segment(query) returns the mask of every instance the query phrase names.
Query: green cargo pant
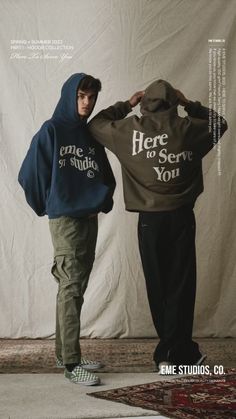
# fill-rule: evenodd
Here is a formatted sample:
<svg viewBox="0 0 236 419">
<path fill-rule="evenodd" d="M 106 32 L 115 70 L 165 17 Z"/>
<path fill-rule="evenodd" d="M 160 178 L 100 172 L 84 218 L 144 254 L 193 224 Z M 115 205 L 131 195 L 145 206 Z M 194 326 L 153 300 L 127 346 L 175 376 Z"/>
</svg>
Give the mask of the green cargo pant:
<svg viewBox="0 0 236 419">
<path fill-rule="evenodd" d="M 75 363 L 80 363 L 81 355 L 79 340 L 80 332 L 80 315 L 83 302 L 83 296 L 86 289 L 94 261 L 98 227 L 97 216 L 81 219 L 69 217 L 62 217 L 55 219 L 50 219 L 49 224 L 54 250 L 54 263 L 52 269 L 52 273 L 58 283 L 58 288 L 56 310 L 56 341 L 55 348 L 57 357 L 62 359 L 64 364 Z"/>
</svg>

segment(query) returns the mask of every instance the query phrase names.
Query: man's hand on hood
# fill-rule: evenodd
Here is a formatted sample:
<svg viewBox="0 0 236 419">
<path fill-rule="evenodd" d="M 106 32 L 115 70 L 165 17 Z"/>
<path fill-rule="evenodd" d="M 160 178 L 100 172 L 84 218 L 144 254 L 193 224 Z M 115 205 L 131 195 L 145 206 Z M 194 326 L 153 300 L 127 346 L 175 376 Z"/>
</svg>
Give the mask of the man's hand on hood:
<svg viewBox="0 0 236 419">
<path fill-rule="evenodd" d="M 131 107 L 135 107 L 141 100 L 145 93 L 145 91 L 139 91 L 137 92 L 133 95 L 132 96 L 129 100 L 129 102 L 131 106 Z"/>
<path fill-rule="evenodd" d="M 178 98 L 179 105 L 184 106 L 186 106 L 189 102 L 189 101 L 184 95 L 182 92 L 176 89 L 175 90 L 176 94 Z"/>
</svg>

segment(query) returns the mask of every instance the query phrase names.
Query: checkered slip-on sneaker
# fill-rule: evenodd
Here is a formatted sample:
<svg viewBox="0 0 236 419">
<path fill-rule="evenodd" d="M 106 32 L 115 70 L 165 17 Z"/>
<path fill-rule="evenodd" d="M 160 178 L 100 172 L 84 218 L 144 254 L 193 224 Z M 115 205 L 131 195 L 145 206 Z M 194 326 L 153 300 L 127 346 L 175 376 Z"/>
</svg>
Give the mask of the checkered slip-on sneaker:
<svg viewBox="0 0 236 419">
<path fill-rule="evenodd" d="M 99 369 L 103 367 L 103 365 L 102 363 L 98 361 L 94 361 L 83 358 L 81 358 L 81 361 L 80 366 L 87 370 L 95 370 Z M 63 360 L 59 358 L 56 358 L 56 367 L 59 368 L 64 368 Z"/>
<path fill-rule="evenodd" d="M 91 370 L 95 370 L 99 369 L 103 367 L 103 364 L 101 362 L 93 360 L 89 360 L 84 358 L 81 358 L 81 361 L 80 366 L 84 368 L 84 369 Z"/>
<path fill-rule="evenodd" d="M 59 358 L 56 358 L 56 367 L 59 368 L 64 368 L 63 360 Z"/>
<path fill-rule="evenodd" d="M 77 366 L 71 371 L 73 372 L 69 372 L 65 367 L 65 371 L 64 373 L 65 377 L 71 381 L 73 383 L 78 384 L 82 384 L 88 386 L 96 385 L 100 384 L 100 378 L 95 375 L 92 373 L 87 371 L 83 368 L 81 366 Z"/>
</svg>

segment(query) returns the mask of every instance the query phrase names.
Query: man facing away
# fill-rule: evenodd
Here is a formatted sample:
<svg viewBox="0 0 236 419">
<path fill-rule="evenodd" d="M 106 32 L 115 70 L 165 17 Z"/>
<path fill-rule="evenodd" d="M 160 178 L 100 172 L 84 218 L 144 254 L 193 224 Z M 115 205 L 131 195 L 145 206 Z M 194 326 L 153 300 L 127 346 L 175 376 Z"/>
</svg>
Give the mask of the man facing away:
<svg viewBox="0 0 236 419">
<path fill-rule="evenodd" d="M 175 89 L 167 81 L 159 80 L 154 82 L 143 92 L 137 92 L 128 101 L 116 103 L 96 115 L 89 124 L 89 128 L 96 140 L 116 154 L 121 164 L 122 170 L 125 203 L 127 210 L 139 212 L 138 235 L 140 253 L 145 277 L 148 298 L 153 321 L 160 340 L 154 352 L 154 360 L 160 371 L 164 365 L 201 364 L 205 358 L 199 350 L 197 343 L 192 340 L 192 334 L 196 286 L 195 223 L 193 208 L 197 198 L 203 190 L 202 160 L 227 129 L 226 121 L 217 114 L 204 107 L 200 103 L 187 100 L 181 92 Z M 124 117 L 140 102 L 141 117 L 136 116 Z M 180 117 L 177 112 L 178 105 L 184 106 L 188 116 L 184 118 Z"/>
<path fill-rule="evenodd" d="M 65 375 L 71 382 L 89 385 L 99 384 L 100 380 L 95 374 L 88 370 L 101 368 L 101 363 L 82 358 L 79 341 L 80 329 L 80 314 L 83 301 L 83 295 L 86 289 L 94 260 L 97 235 L 97 215 L 100 211 L 107 213 L 112 209 L 113 203 L 112 197 L 115 187 L 115 180 L 103 147 L 95 142 L 87 128 L 87 120 L 94 108 L 98 93 L 101 89 L 101 81 L 83 73 L 78 73 L 71 76 L 64 84 L 61 91 L 61 96 L 51 119 L 45 122 L 34 137 L 19 173 L 19 181 L 25 192 L 27 202 L 39 216 L 48 215 L 50 229 L 54 250 L 54 261 L 52 272 L 58 284 L 58 289 L 56 311 L 56 337 L 55 348 L 57 360 L 57 366 L 65 367 Z"/>
</svg>

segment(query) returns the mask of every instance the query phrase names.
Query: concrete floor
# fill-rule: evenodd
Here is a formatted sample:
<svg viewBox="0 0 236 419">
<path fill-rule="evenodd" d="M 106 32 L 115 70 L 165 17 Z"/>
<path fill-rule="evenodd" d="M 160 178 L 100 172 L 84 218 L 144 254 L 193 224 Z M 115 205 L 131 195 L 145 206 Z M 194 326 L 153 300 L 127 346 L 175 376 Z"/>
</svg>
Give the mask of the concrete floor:
<svg viewBox="0 0 236 419">
<path fill-rule="evenodd" d="M 149 417 L 158 419 L 165 418 L 154 411 L 129 406 L 124 404 L 95 398 L 87 395 L 86 393 L 105 390 L 131 385 L 142 384 L 159 380 L 166 380 L 162 377 L 155 373 L 102 373 L 100 376 L 102 381 L 102 385 L 89 387 L 73 384 L 64 378 L 63 374 L 8 374 L 0 375 L 0 419 L 87 419 L 91 418 L 96 419 L 130 418 L 134 417 L 138 418 Z"/>
</svg>

